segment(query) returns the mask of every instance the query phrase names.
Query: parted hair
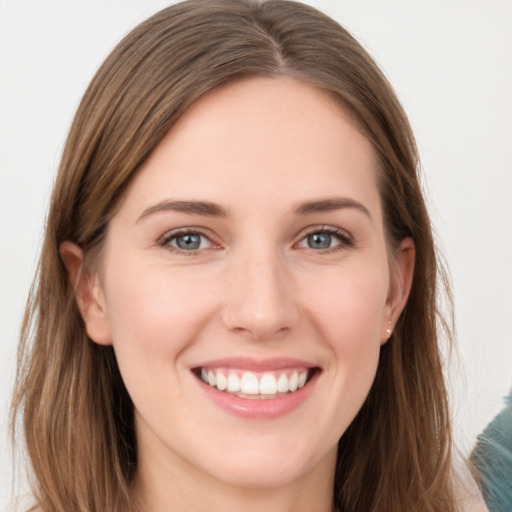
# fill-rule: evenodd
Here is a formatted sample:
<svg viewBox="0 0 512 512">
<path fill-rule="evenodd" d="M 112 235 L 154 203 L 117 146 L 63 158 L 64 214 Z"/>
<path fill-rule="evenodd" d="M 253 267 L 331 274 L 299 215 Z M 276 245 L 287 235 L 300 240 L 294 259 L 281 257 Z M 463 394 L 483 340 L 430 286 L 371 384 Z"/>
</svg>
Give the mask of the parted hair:
<svg viewBox="0 0 512 512">
<path fill-rule="evenodd" d="M 35 509 L 45 512 L 118 512 L 131 510 L 130 486 L 137 471 L 137 449 L 132 402 L 122 382 L 112 347 L 99 345 L 89 340 L 75 301 L 74 290 L 58 251 L 62 241 L 71 241 L 83 249 L 85 268 L 100 253 L 108 223 L 138 168 L 185 111 L 202 95 L 228 82 L 245 78 L 288 76 L 330 94 L 349 113 L 372 146 L 379 163 L 378 182 L 390 254 L 405 237 L 412 237 L 417 252 L 410 297 L 389 341 L 383 345 L 375 381 L 359 413 L 339 441 L 333 498 L 336 510 L 346 512 L 449 512 L 455 510 L 451 474 L 451 433 L 439 338 L 450 340 L 450 327 L 438 310 L 439 295 L 451 301 L 445 273 L 436 252 L 432 231 L 419 180 L 419 160 L 409 122 L 387 79 L 360 44 L 339 24 L 311 7 L 291 1 L 191 0 L 165 8 L 136 27 L 117 45 L 94 76 L 78 108 L 66 142 L 52 196 L 40 260 L 26 310 L 19 349 L 17 381 L 12 410 L 12 429 L 23 434 L 31 469 Z"/>
</svg>

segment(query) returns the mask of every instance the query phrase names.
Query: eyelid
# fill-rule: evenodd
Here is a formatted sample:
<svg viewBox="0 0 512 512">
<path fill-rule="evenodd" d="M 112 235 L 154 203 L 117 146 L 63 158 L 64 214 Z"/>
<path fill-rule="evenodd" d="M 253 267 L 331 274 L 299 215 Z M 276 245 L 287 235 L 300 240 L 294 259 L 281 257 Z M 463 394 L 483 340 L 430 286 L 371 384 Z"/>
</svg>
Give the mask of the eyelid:
<svg viewBox="0 0 512 512">
<path fill-rule="evenodd" d="M 337 227 L 329 225 L 318 225 L 316 226 L 310 226 L 300 233 L 298 242 L 294 245 L 300 244 L 307 236 L 317 233 L 325 233 L 337 236 L 341 242 L 333 247 L 323 249 L 314 249 L 310 248 L 312 251 L 320 253 L 328 253 L 346 249 L 355 246 L 355 239 L 347 230 Z"/>
<path fill-rule="evenodd" d="M 179 254 L 192 255 L 197 254 L 202 251 L 221 248 L 221 244 L 217 243 L 209 230 L 194 226 L 187 226 L 174 229 L 168 231 L 157 240 L 157 244 Z M 294 245 L 295 247 L 311 234 L 320 233 L 326 233 L 336 236 L 341 242 L 332 247 L 324 249 L 310 249 L 315 252 L 322 253 L 328 253 L 353 247 L 356 243 L 354 238 L 347 230 L 337 227 L 329 225 L 315 225 L 306 228 L 300 232 L 298 240 Z M 208 248 L 184 250 L 168 244 L 172 239 L 187 234 L 198 235 L 207 239 L 212 244 Z"/>
<path fill-rule="evenodd" d="M 193 226 L 188 227 L 181 227 L 168 231 L 157 240 L 157 244 L 169 250 L 169 251 L 187 255 L 193 255 L 205 250 L 220 248 L 220 244 L 215 241 L 210 233 L 208 233 L 205 229 Z M 169 242 L 173 239 L 187 234 L 192 235 L 197 235 L 205 238 L 212 244 L 208 248 L 185 250 L 170 245 Z"/>
</svg>

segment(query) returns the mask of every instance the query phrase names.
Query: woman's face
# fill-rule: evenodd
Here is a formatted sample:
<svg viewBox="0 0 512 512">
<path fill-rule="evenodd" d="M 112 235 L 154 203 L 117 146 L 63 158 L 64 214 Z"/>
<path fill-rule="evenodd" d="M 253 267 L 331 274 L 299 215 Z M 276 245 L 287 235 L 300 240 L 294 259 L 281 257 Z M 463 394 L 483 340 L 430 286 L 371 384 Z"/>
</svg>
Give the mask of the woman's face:
<svg viewBox="0 0 512 512">
<path fill-rule="evenodd" d="M 395 321 L 407 296 L 410 256 L 397 257 L 403 272 L 391 272 L 376 181 L 377 165 L 371 146 L 350 120 L 328 96 L 292 79 L 248 79 L 215 90 L 193 105 L 150 155 L 129 187 L 109 227 L 97 274 L 89 282 L 94 303 L 81 306 L 91 339 L 114 347 L 122 376 L 134 403 L 140 470 L 167 472 L 183 471 L 237 485 L 263 487 L 283 485 L 309 475 L 332 476 L 338 441 L 365 401 L 376 372 L 381 344 L 388 340 L 388 321 Z"/>
</svg>

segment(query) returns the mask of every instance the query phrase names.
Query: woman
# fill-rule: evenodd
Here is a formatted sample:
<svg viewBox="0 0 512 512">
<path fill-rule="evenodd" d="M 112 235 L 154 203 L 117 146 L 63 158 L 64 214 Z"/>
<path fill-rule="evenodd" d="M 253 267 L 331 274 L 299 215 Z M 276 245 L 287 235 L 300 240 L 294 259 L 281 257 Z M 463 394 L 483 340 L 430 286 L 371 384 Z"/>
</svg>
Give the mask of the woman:
<svg viewBox="0 0 512 512">
<path fill-rule="evenodd" d="M 134 29 L 107 58 L 84 95 L 68 137 L 53 195 L 37 280 L 24 324 L 15 413 L 23 412 L 24 431 L 35 478 L 36 507 L 42 511 L 167 510 L 233 510 L 456 511 L 450 455 L 450 429 L 438 342 L 438 326 L 447 327 L 436 308 L 439 271 L 428 218 L 416 175 L 417 155 L 408 121 L 387 81 L 359 44 L 340 26 L 312 8 L 289 2 L 204 1 L 188 2 L 167 8 Z"/>
</svg>

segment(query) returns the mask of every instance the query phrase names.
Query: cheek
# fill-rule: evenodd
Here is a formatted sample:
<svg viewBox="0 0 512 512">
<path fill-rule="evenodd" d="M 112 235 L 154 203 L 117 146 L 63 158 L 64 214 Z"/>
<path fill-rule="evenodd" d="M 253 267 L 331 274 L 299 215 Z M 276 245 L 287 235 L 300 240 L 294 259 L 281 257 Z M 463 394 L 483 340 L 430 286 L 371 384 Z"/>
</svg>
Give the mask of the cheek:
<svg viewBox="0 0 512 512">
<path fill-rule="evenodd" d="M 317 292 L 310 294 L 309 305 L 309 316 L 314 322 L 323 343 L 332 355 L 329 361 L 330 370 L 335 377 L 332 396 L 332 410 L 340 414 L 343 422 L 342 431 L 348 426 L 347 420 L 351 420 L 364 401 L 374 380 L 380 354 L 382 324 L 385 311 L 388 285 L 388 276 L 385 267 L 380 273 L 369 267 L 341 269 L 327 280 L 322 293 Z M 345 416 L 346 411 L 352 411 L 351 415 Z"/>
<path fill-rule="evenodd" d="M 163 415 L 162 404 L 172 402 L 173 407 L 179 407 L 183 399 L 181 395 L 183 372 L 179 372 L 180 355 L 192 345 L 209 317 L 211 309 L 211 297 L 204 294 L 202 278 L 187 275 L 186 280 L 181 272 L 163 271 L 161 267 L 145 267 L 134 265 L 130 269 L 118 267 L 109 273 L 109 281 L 105 284 L 107 307 L 116 359 L 125 385 L 137 410 L 149 418 L 157 418 Z M 163 422 L 171 424 L 171 418 Z"/>
<path fill-rule="evenodd" d="M 318 286 L 318 282 L 312 282 L 306 287 L 313 292 L 308 293 L 308 298 L 302 301 L 322 333 L 324 338 L 336 352 L 347 355 L 352 352 L 364 351 L 364 347 L 380 346 L 380 337 L 388 290 L 388 279 L 386 268 L 379 272 L 371 267 L 347 267 L 332 270 L 322 281 L 323 286 Z"/>
<path fill-rule="evenodd" d="M 109 273 L 109 281 L 105 284 L 108 315 L 112 333 L 114 347 L 120 360 L 124 355 L 134 357 L 134 365 L 154 358 L 154 364 L 166 364 L 188 345 L 194 341 L 195 336 L 208 320 L 213 293 L 204 289 L 204 281 L 201 277 L 188 274 L 184 277 L 182 272 L 169 270 L 163 271 L 159 268 L 133 266 L 128 270 L 119 268 Z"/>
<path fill-rule="evenodd" d="M 344 433 L 365 401 L 374 380 L 380 356 L 382 320 L 386 310 L 386 303 L 389 280 L 386 267 L 349 265 L 330 270 L 314 282 L 305 283 L 310 291 L 302 301 L 304 308 L 304 316 L 309 318 L 321 343 L 329 355 L 325 375 L 330 391 L 321 405 L 313 416 L 315 420 L 322 423 L 327 431 L 332 432 L 334 442 Z M 324 286 L 317 286 L 320 281 Z"/>
</svg>

